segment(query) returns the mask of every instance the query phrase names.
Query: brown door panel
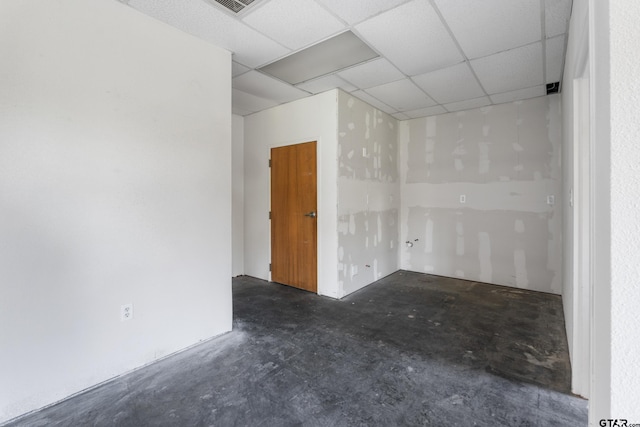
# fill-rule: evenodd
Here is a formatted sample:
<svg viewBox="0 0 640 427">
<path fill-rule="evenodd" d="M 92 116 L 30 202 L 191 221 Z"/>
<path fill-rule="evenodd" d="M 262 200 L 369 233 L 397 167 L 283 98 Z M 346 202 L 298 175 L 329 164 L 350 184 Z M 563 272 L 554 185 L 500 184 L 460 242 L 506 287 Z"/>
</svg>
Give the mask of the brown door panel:
<svg viewBox="0 0 640 427">
<path fill-rule="evenodd" d="M 271 151 L 271 235 L 272 257 L 272 281 L 288 285 L 313 292 L 317 292 L 317 200 L 316 141 L 306 143 L 274 148 Z"/>
</svg>

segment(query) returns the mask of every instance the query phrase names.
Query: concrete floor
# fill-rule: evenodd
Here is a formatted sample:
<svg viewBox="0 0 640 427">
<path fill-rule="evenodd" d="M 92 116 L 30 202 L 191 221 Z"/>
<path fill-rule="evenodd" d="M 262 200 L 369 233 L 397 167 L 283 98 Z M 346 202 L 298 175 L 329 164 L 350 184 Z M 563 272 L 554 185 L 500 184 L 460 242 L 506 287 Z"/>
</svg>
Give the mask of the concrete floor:
<svg viewBox="0 0 640 427">
<path fill-rule="evenodd" d="M 467 426 L 579 426 L 587 424 L 587 401 L 570 395 L 570 368 L 563 322 L 561 299 L 557 296 L 400 271 L 340 301 L 247 277 L 234 278 L 234 331 L 108 383 L 100 387 L 7 425 L 14 426 L 415 426 L 444 425 Z"/>
</svg>

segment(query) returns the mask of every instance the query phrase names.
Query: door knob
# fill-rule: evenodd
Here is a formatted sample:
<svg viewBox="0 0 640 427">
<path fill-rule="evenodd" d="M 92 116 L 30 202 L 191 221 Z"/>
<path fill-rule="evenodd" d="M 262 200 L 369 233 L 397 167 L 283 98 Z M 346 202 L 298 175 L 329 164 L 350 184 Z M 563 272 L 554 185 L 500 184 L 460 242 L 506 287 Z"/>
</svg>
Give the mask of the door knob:
<svg viewBox="0 0 640 427">
<path fill-rule="evenodd" d="M 317 216 L 315 211 L 310 212 L 303 215 L 313 218 L 315 218 Z"/>
</svg>

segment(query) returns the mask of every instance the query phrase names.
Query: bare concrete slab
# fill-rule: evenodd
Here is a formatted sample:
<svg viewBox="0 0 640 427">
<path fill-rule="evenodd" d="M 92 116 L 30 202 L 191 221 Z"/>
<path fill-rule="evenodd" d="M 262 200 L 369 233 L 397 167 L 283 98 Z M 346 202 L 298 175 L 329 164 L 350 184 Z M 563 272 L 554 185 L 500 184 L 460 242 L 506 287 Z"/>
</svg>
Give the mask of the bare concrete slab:
<svg viewBox="0 0 640 427">
<path fill-rule="evenodd" d="M 570 370 L 560 296 L 401 271 L 379 281 L 339 301 L 247 277 L 234 278 L 234 331 L 113 381 L 54 406 L 10 423 L 10 426 L 412 426 L 437 425 L 486 426 L 579 426 L 587 424 L 587 402 L 570 394 Z"/>
</svg>

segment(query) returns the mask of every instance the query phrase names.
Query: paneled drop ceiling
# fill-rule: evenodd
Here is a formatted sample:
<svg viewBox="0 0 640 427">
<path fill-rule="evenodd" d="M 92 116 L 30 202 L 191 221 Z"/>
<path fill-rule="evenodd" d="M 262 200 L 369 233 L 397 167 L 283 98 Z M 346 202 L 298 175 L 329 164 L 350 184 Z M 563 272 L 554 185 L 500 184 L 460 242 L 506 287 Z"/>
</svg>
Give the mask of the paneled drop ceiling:
<svg viewBox="0 0 640 427">
<path fill-rule="evenodd" d="M 545 95 L 547 83 L 561 82 L 572 0 L 257 0 L 236 14 L 210 0 L 120 0 L 139 11 L 202 39 L 233 52 L 233 113 L 245 116 L 278 105 L 338 87 L 401 120 L 456 111 Z M 259 71 L 264 66 L 350 30 L 380 56 L 359 64 L 292 85 Z"/>
</svg>

